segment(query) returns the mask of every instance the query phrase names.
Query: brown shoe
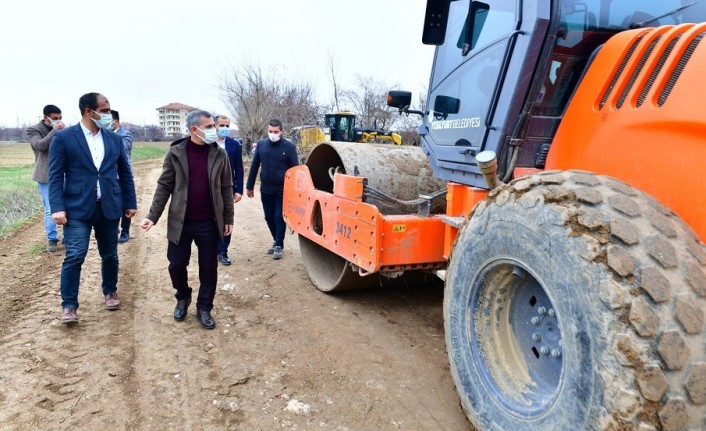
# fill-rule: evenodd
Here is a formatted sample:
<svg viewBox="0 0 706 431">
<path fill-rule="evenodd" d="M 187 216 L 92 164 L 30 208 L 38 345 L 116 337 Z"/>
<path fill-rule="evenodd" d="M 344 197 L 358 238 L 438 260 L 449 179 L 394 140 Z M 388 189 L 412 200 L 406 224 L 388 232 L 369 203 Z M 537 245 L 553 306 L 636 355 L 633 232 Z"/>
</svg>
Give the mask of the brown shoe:
<svg viewBox="0 0 706 431">
<path fill-rule="evenodd" d="M 78 323 L 78 320 L 77 312 L 76 308 L 63 308 L 63 311 L 61 317 L 61 323 L 66 324 Z"/>
<path fill-rule="evenodd" d="M 119 300 L 116 292 L 104 296 L 106 297 L 105 298 L 105 302 L 106 308 L 108 310 L 116 310 L 120 308 L 120 302 Z"/>
</svg>

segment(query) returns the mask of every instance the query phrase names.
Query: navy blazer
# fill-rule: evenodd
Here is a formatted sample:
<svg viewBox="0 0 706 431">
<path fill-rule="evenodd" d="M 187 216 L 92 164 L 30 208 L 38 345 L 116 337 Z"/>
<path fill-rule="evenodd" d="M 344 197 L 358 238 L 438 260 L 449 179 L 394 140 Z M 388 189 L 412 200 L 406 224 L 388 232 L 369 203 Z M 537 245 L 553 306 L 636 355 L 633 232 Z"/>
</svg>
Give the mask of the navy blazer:
<svg viewBox="0 0 706 431">
<path fill-rule="evenodd" d="M 136 209 L 136 195 L 130 163 L 122 143 L 121 137 L 111 131 L 101 130 L 105 149 L 104 156 L 100 169 L 96 169 L 87 142 L 79 123 L 57 133 L 51 143 L 49 155 L 49 171 L 48 176 L 49 202 L 52 213 L 65 211 L 68 219 L 87 221 L 91 219 L 96 208 L 97 192 L 96 183 L 98 179 L 101 189 L 101 208 L 106 219 L 112 220 L 119 219 L 127 209 Z"/>
<path fill-rule="evenodd" d="M 225 137 L 225 150 L 228 156 L 231 168 L 233 181 L 233 192 L 243 195 L 244 177 L 244 173 L 242 157 L 242 147 L 239 141 L 229 137 Z"/>
</svg>

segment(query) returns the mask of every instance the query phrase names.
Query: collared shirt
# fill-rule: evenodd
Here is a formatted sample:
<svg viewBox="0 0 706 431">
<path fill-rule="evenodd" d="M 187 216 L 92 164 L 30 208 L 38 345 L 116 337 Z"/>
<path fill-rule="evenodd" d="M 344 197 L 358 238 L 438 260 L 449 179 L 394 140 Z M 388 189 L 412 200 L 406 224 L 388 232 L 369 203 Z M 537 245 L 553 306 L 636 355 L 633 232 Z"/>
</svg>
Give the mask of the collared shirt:
<svg viewBox="0 0 706 431">
<path fill-rule="evenodd" d="M 105 153 L 104 141 L 103 140 L 102 130 L 100 128 L 95 137 L 90 130 L 84 126 L 82 122 L 79 123 L 86 139 L 96 169 L 100 169 Z M 99 180 L 97 180 L 97 199 L 100 200 L 101 196 L 101 192 Z"/>
<path fill-rule="evenodd" d="M 222 141 L 220 141 L 216 140 L 217 144 L 220 148 L 225 150 L 226 142 L 224 137 Z"/>
</svg>

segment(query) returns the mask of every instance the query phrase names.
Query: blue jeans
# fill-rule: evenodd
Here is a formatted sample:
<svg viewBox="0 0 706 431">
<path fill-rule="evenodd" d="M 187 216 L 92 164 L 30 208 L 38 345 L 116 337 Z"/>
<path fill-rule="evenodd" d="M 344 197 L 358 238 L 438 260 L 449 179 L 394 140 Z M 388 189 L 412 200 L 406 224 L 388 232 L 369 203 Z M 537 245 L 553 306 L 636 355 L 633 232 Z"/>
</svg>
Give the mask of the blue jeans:
<svg viewBox="0 0 706 431">
<path fill-rule="evenodd" d="M 278 193 L 270 194 L 261 192 L 261 198 L 266 222 L 273 238 L 274 242 L 273 246 L 278 246 L 283 248 L 283 243 L 286 231 L 286 224 L 283 218 L 282 211 L 283 193 Z"/>
<path fill-rule="evenodd" d="M 49 203 L 49 193 L 48 184 L 44 183 L 38 182 L 38 189 L 42 199 L 44 208 L 44 220 L 45 230 L 47 235 L 47 239 L 51 241 L 58 241 L 57 226 L 51 216 L 51 211 Z"/>
<path fill-rule="evenodd" d="M 88 250 L 91 230 L 94 230 L 99 253 L 102 260 L 101 270 L 102 274 L 102 291 L 104 295 L 116 292 L 117 286 L 119 265 L 117 248 L 118 230 L 120 219 L 111 220 L 105 219 L 101 206 L 97 204 L 91 220 L 85 221 L 68 218 L 68 222 L 64 225 L 65 257 L 62 267 L 60 281 L 61 285 L 62 307 L 79 308 L 78 297 L 81 268 Z"/>
</svg>

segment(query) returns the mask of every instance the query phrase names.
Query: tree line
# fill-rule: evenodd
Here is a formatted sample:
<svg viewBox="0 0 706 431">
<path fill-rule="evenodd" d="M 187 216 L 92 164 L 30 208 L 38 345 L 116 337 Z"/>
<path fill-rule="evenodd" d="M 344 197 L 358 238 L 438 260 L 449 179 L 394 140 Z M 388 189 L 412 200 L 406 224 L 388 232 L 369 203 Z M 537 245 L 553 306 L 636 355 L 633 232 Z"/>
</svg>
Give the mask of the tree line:
<svg viewBox="0 0 706 431">
<path fill-rule="evenodd" d="M 127 128 L 133 135 L 134 141 L 158 141 L 170 139 L 172 137 L 166 137 L 161 127 L 157 125 L 137 125 L 129 123 L 121 123 L 121 127 Z M 26 129 L 35 123 L 14 127 L 8 127 L 0 126 L 0 141 L 19 142 L 27 142 Z"/>
<path fill-rule="evenodd" d="M 417 145 L 419 138 L 416 130 L 421 123 L 420 117 L 400 115 L 386 104 L 387 91 L 400 87 L 398 83 L 380 80 L 370 76 L 357 75 L 351 87 L 343 87 L 339 81 L 334 55 L 328 54 L 327 73 L 331 90 L 329 101 L 324 103 L 317 100 L 314 88 L 311 82 L 295 81 L 272 69 L 266 70 L 252 62 L 243 61 L 220 78 L 219 87 L 220 97 L 238 128 L 244 143 L 248 144 L 266 136 L 267 124 L 270 119 L 279 118 L 287 129 L 307 125 L 323 125 L 324 114 L 333 112 L 350 111 L 357 115 L 357 128 L 392 130 L 402 135 L 405 144 Z M 173 139 L 175 136 L 166 136 L 159 125 L 140 125 L 122 123 L 133 135 L 135 141 L 156 141 Z M 26 130 L 29 124 L 16 127 L 0 127 L 0 141 L 26 141 Z M 425 94 L 420 94 L 417 104 L 411 108 L 425 111 Z"/>
<path fill-rule="evenodd" d="M 245 142 L 255 141 L 266 136 L 267 124 L 270 119 L 277 118 L 282 121 L 286 129 L 306 125 L 323 125 L 324 114 L 333 112 L 350 111 L 357 115 L 356 127 L 396 131 L 402 135 L 405 144 L 417 145 L 418 141 L 417 127 L 422 123 L 420 117 L 407 117 L 386 106 L 387 91 L 400 87 L 398 83 L 390 83 L 368 76 L 357 75 L 351 88 L 342 87 L 338 78 L 334 57 L 328 54 L 327 73 L 332 92 L 328 103 L 321 103 L 316 98 L 314 87 L 311 82 L 295 81 L 272 69 L 266 70 L 255 63 L 244 61 L 237 68 L 233 68 L 220 79 L 219 88 L 221 99 L 232 116 Z M 417 109 L 424 109 L 424 97 L 420 96 Z"/>
</svg>

